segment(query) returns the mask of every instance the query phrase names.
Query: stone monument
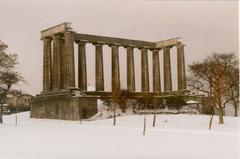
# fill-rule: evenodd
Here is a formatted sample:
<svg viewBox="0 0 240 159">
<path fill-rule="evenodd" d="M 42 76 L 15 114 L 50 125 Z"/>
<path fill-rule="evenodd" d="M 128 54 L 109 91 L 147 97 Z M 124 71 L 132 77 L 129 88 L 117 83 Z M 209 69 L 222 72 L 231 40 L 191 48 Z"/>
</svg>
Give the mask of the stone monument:
<svg viewBox="0 0 240 159">
<path fill-rule="evenodd" d="M 81 118 L 88 118 L 97 113 L 97 99 L 104 96 L 111 98 L 114 91 L 120 91 L 121 87 L 120 81 L 119 60 L 119 47 L 125 47 L 127 54 L 126 58 L 127 64 L 127 90 L 132 98 L 142 98 L 142 93 L 154 94 L 157 98 L 166 95 L 183 95 L 186 91 L 186 79 L 184 53 L 184 45 L 179 38 L 175 38 L 156 42 L 143 41 L 119 38 L 82 34 L 75 32 L 71 27 L 71 23 L 66 22 L 42 31 L 41 34 L 41 39 L 43 42 L 43 90 L 34 100 L 31 112 L 31 117 L 36 118 L 45 118 L 71 120 L 78 120 Z M 93 44 L 95 48 L 95 67 L 96 91 L 87 91 L 87 80 L 86 47 L 87 42 Z M 103 45 L 108 45 L 111 49 L 112 65 L 112 91 L 108 92 L 104 91 L 104 76 Z M 136 92 L 135 85 L 135 79 L 134 52 L 135 47 L 141 51 L 141 92 Z M 178 91 L 172 91 L 172 84 L 171 63 L 170 52 L 172 47 L 177 47 L 177 79 Z M 149 71 L 148 56 L 149 52 L 152 53 L 153 88 L 153 92 L 150 92 L 149 87 Z M 78 87 L 76 87 L 75 75 L 74 45 L 77 45 L 78 49 L 78 71 L 77 73 L 78 79 L 77 83 Z M 164 89 L 161 88 L 160 67 L 159 56 L 161 50 L 163 54 L 163 77 Z"/>
</svg>

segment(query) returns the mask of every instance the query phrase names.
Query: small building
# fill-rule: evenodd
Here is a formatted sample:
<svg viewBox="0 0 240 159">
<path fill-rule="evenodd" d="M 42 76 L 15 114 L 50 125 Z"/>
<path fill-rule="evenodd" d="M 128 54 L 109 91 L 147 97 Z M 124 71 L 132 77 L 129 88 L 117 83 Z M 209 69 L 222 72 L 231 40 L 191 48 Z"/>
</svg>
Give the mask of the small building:
<svg viewBox="0 0 240 159">
<path fill-rule="evenodd" d="M 32 100 L 34 96 L 33 96 L 29 94 L 22 94 L 18 96 L 8 95 L 6 103 L 7 103 L 10 110 L 14 111 L 18 110 L 19 111 L 23 111 L 30 110 L 30 108 L 32 104 Z"/>
<path fill-rule="evenodd" d="M 199 108 L 200 102 L 199 102 L 195 100 L 188 100 L 190 101 L 186 101 L 187 106 L 193 109 L 198 109 L 199 111 Z"/>
</svg>

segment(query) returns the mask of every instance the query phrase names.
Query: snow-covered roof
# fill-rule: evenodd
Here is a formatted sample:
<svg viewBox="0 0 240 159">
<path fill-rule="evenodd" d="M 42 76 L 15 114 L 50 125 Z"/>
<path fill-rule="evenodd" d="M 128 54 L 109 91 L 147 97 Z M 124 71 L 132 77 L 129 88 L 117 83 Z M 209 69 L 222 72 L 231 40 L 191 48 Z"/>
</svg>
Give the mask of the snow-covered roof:
<svg viewBox="0 0 240 159">
<path fill-rule="evenodd" d="M 192 100 L 190 100 L 185 103 L 189 104 L 199 104 L 200 102 Z"/>
<path fill-rule="evenodd" d="M 87 89 L 89 91 L 95 91 L 96 90 L 95 87 L 91 86 L 88 86 Z"/>
</svg>

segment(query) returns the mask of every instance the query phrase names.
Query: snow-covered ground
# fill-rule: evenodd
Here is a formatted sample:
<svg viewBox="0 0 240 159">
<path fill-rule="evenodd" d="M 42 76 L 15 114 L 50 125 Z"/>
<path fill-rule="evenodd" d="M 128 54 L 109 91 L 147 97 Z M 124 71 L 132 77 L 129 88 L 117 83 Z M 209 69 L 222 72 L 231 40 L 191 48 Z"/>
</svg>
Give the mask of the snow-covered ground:
<svg viewBox="0 0 240 159">
<path fill-rule="evenodd" d="M 214 119 L 212 130 L 208 131 L 209 116 L 203 115 L 158 115 L 157 120 L 157 126 L 152 129 L 152 115 L 147 115 L 147 131 L 145 136 L 142 135 L 143 123 L 143 116 L 137 115 L 122 116 L 117 118 L 117 125 L 112 127 L 112 119 L 108 119 L 92 121 L 83 121 L 81 124 L 77 121 L 70 121 L 39 119 L 33 119 L 29 118 L 29 113 L 20 113 L 18 116 L 18 126 L 15 125 L 15 115 L 8 116 L 4 116 L 4 124 L 0 126 L 0 159 L 103 159 L 186 159 L 238 159 L 240 146 L 239 143 L 239 118 L 233 117 L 225 117 L 225 125 L 218 125 L 216 116 Z"/>
</svg>

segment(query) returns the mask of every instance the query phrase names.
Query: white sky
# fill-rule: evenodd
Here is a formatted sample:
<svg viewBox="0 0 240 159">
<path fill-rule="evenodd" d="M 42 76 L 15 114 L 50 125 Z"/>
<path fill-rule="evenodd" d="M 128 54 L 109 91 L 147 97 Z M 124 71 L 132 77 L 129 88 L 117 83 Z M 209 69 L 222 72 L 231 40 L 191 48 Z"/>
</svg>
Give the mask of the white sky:
<svg viewBox="0 0 240 159">
<path fill-rule="evenodd" d="M 116 2 L 118 1 L 105 1 L 97 0 L 93 1 L 61 0 L 42 0 L 37 2 L 30 0 L 0 0 L 0 39 L 10 47 L 6 51 L 19 54 L 19 70 L 25 77 L 28 82 L 28 85 L 21 84 L 21 88 L 25 91 L 34 94 L 39 93 L 42 89 L 42 41 L 40 41 L 40 31 L 60 23 L 68 21 L 73 23 L 74 30 L 80 33 L 94 34 L 98 35 L 118 37 L 143 40 L 148 41 L 157 41 L 180 36 L 186 45 L 185 51 L 186 57 L 186 64 L 190 64 L 194 61 L 203 59 L 211 52 L 215 51 L 222 52 L 235 52 L 238 54 L 238 1 L 140 1 L 133 1 L 135 0 Z M 89 85 L 94 85 L 94 63 L 95 59 L 93 46 L 87 45 L 88 79 Z M 104 45 L 105 75 L 105 80 L 106 90 L 110 90 L 111 81 L 110 72 L 110 49 Z M 125 71 L 126 69 L 125 50 L 120 47 L 121 78 L 122 86 L 126 88 L 126 78 Z M 136 66 L 137 90 L 140 90 L 140 64 L 139 51 L 135 50 L 136 60 L 135 59 Z M 175 61 L 175 48 L 173 48 L 172 59 L 173 64 Z M 176 68 L 173 65 L 173 81 L 175 81 Z M 151 55 L 149 55 L 149 61 L 151 65 Z M 175 84 L 172 85 L 176 88 Z"/>
</svg>

